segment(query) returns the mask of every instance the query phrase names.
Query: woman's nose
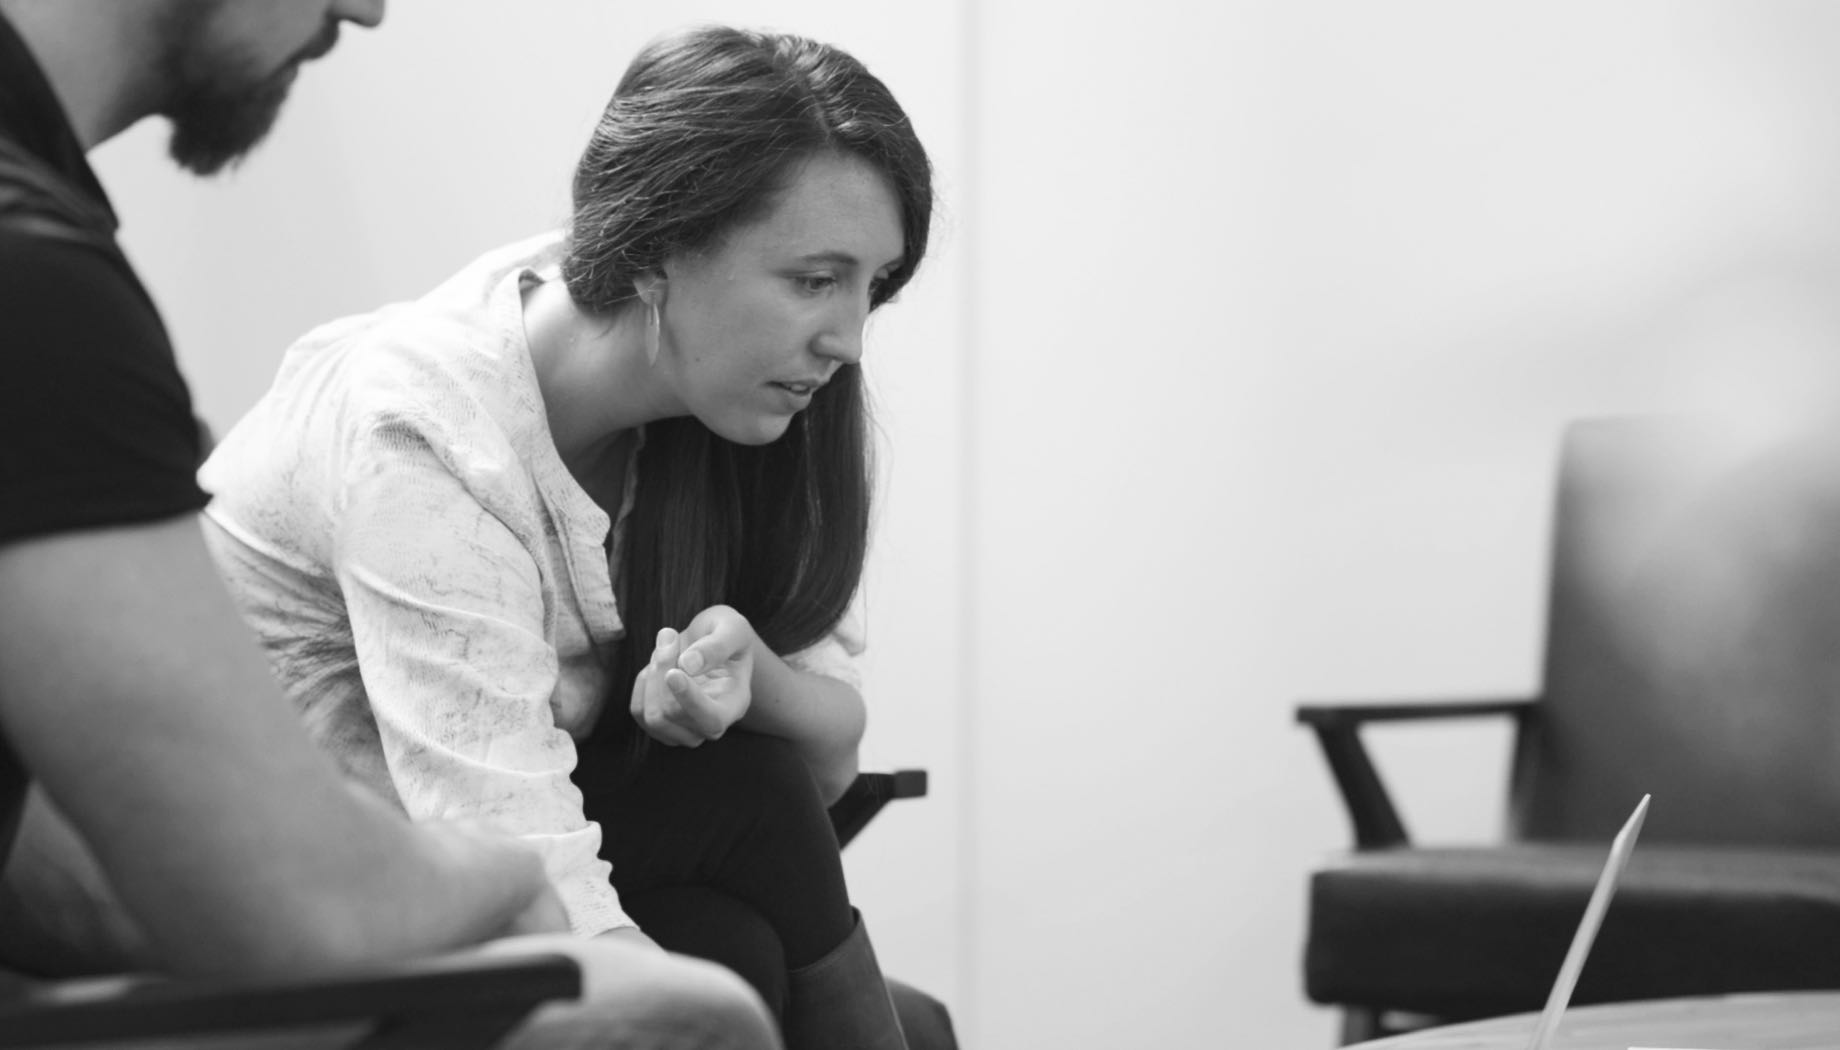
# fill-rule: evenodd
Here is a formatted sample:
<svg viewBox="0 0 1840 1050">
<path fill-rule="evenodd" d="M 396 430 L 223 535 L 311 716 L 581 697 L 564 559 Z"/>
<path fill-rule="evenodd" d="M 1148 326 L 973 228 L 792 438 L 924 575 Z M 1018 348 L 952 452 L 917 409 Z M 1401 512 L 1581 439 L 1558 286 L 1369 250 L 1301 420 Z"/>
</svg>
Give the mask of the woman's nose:
<svg viewBox="0 0 1840 1050">
<path fill-rule="evenodd" d="M 835 322 L 819 335 L 815 342 L 818 355 L 847 364 L 856 364 L 862 359 L 864 344 L 864 334 L 867 321 L 866 311 L 857 310 L 838 317 Z"/>
</svg>

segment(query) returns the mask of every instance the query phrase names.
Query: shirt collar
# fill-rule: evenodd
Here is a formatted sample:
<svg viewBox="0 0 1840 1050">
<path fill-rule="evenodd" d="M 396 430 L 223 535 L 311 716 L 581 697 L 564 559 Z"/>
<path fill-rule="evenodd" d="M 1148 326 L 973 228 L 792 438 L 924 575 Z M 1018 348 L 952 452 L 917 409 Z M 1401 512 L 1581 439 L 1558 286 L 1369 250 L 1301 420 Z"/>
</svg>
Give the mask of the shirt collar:
<svg viewBox="0 0 1840 1050">
<path fill-rule="evenodd" d="M 105 191 L 88 162 L 80 142 L 62 106 L 31 50 L 6 18 L 0 14 L 0 134 L 52 166 L 74 188 L 95 201 L 113 219 L 114 213 Z"/>
</svg>

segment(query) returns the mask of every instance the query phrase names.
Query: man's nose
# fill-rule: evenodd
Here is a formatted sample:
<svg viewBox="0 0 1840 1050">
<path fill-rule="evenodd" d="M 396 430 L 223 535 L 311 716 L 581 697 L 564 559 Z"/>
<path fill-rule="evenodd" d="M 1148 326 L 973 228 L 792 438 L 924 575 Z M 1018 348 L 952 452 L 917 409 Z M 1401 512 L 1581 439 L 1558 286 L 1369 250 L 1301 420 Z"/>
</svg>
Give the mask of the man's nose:
<svg viewBox="0 0 1840 1050">
<path fill-rule="evenodd" d="M 352 22 L 370 28 L 376 28 L 384 18 L 386 0 L 335 0 L 331 12 L 332 17 L 339 20 Z"/>
</svg>

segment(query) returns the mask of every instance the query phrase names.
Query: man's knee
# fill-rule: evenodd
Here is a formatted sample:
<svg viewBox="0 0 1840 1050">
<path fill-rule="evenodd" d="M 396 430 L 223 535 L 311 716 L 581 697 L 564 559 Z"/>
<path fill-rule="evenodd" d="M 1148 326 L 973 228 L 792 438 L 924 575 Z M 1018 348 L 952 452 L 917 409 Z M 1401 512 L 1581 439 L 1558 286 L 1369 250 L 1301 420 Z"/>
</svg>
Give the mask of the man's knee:
<svg viewBox="0 0 1840 1050">
<path fill-rule="evenodd" d="M 712 963 L 605 940 L 539 938 L 521 939 L 516 951 L 559 950 L 576 959 L 582 970 L 583 988 L 580 1000 L 546 1004 L 503 1045 L 509 1050 L 779 1050 L 781 1045 L 775 1025 L 764 1004 L 747 983 L 733 973 Z M 487 946 L 487 951 L 506 949 L 500 946 Z"/>
</svg>

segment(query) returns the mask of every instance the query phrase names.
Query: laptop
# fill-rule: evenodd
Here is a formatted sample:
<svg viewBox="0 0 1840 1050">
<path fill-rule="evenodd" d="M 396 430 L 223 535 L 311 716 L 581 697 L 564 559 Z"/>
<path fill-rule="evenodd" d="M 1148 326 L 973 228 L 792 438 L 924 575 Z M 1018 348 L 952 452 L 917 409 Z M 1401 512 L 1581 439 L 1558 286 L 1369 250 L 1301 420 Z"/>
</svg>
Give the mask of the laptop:
<svg viewBox="0 0 1840 1050">
<path fill-rule="evenodd" d="M 1621 874 L 1633 849 L 1648 808 L 1650 796 L 1645 794 L 1613 841 L 1609 856 L 1596 884 L 1528 1046 L 1528 1050 L 1547 1050 L 1570 999 Z"/>
</svg>

